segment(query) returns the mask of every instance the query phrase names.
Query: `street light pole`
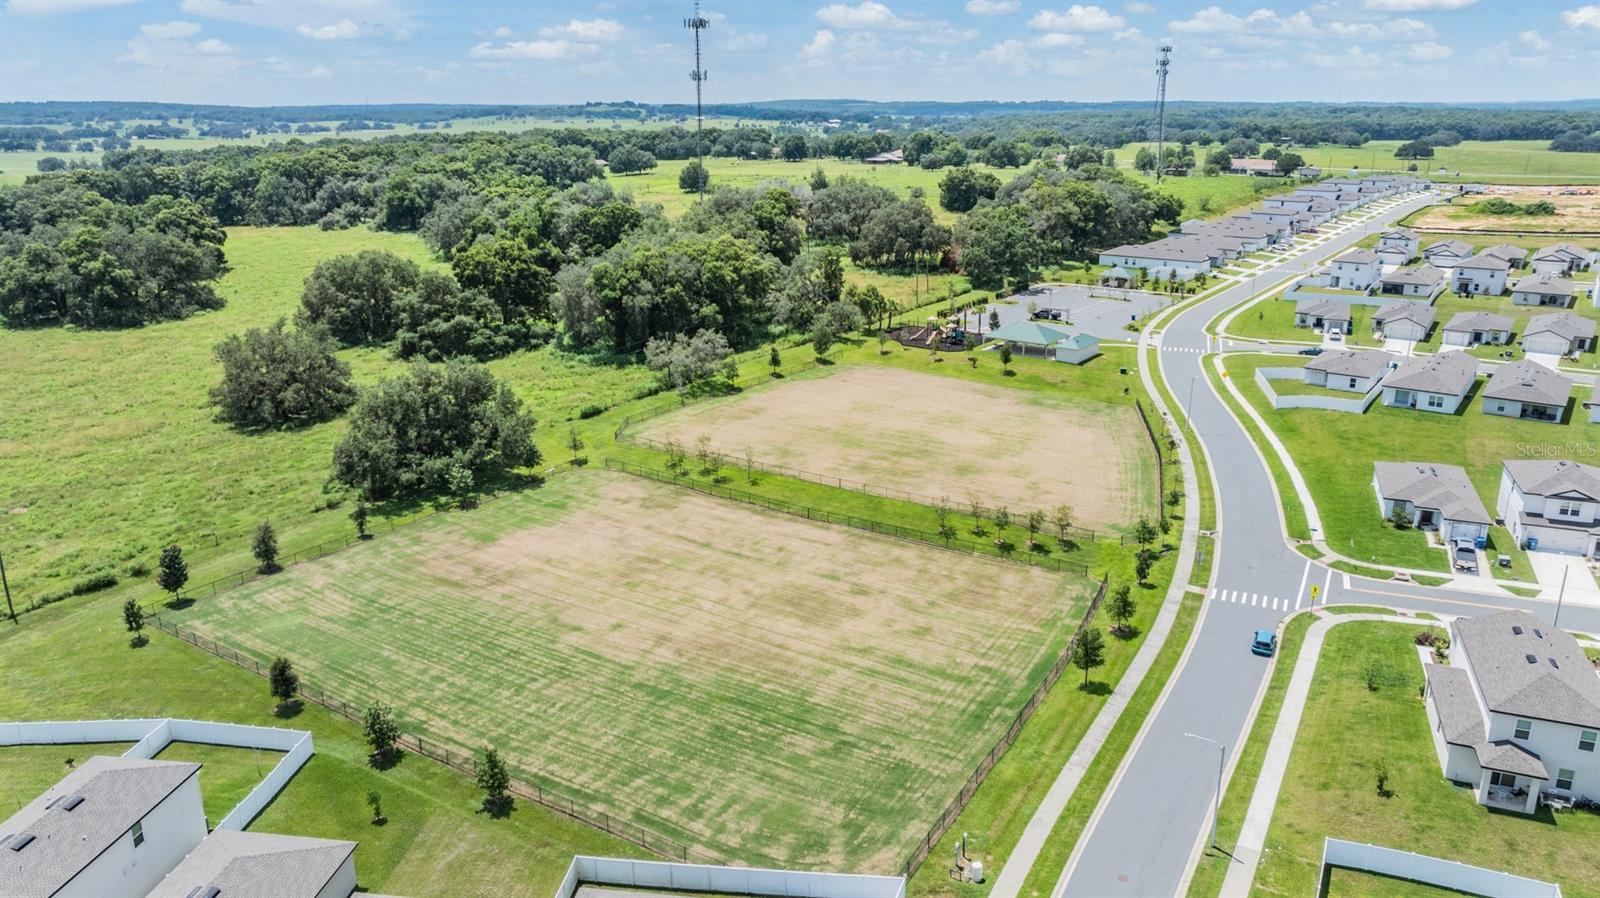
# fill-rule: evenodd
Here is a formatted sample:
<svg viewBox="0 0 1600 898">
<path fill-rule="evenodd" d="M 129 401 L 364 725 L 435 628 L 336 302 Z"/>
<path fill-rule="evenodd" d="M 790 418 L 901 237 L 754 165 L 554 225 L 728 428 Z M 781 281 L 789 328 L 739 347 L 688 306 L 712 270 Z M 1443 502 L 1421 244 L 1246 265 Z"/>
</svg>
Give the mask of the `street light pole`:
<svg viewBox="0 0 1600 898">
<path fill-rule="evenodd" d="M 1211 834 L 1210 843 L 1213 848 L 1217 847 L 1216 840 L 1217 821 L 1220 815 L 1220 799 L 1222 792 L 1222 782 L 1224 769 L 1226 761 L 1227 746 L 1209 738 L 1192 733 L 1185 732 L 1184 736 L 1207 742 L 1219 748 L 1219 761 L 1216 790 L 1214 800 L 1214 808 L 1211 825 Z"/>
<path fill-rule="evenodd" d="M 18 623 L 12 602 L 8 581 L 6 575 L 3 558 L 3 554 L 0 554 L 0 585 L 3 589 L 10 618 L 14 624 Z"/>
<path fill-rule="evenodd" d="M 1185 408 L 1185 417 L 1192 422 L 1192 401 L 1194 392 L 1194 388 L 1199 376 L 1192 376 Z"/>
<path fill-rule="evenodd" d="M 1558 593 L 1558 604 L 1553 622 L 1554 626 L 1559 627 L 1559 616 L 1562 608 L 1562 604 L 1564 597 L 1564 592 L 1568 574 L 1571 568 L 1564 568 L 1562 584 Z"/>
</svg>

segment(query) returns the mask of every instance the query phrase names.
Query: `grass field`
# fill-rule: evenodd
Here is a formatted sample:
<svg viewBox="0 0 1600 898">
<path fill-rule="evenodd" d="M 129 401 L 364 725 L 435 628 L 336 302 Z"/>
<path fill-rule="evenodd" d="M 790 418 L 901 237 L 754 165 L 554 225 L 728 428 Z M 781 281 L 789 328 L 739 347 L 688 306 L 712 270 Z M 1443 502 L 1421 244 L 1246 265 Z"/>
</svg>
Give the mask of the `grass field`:
<svg viewBox="0 0 1600 898">
<path fill-rule="evenodd" d="M 704 850 L 741 861 L 892 872 L 1002 729 L 1068 637 L 1092 584 L 1028 568 L 954 559 L 944 551 L 774 515 L 619 474 L 583 470 L 558 476 L 542 489 L 502 498 L 469 515 L 445 515 L 200 603 L 177 620 L 263 658 L 284 652 L 311 682 L 351 701 L 386 699 L 404 708 L 404 716 L 466 751 L 496 744 L 517 767 L 570 781 L 616 813 L 666 818 Z"/>
<path fill-rule="evenodd" d="M 1099 529 L 1123 529 L 1155 507 L 1153 457 L 1137 414 L 1130 404 L 1109 404 L 1058 392 L 1018 390 L 878 366 L 854 367 L 833 374 L 825 369 L 731 397 L 702 402 L 643 423 L 635 435 L 658 442 L 672 439 L 692 448 L 703 435 L 713 447 L 738 460 L 747 448 L 762 462 L 909 494 L 930 505 L 943 498 L 960 507 L 970 495 L 988 506 L 1006 505 L 1019 515 L 1068 503 L 1083 526 Z M 1103 357 L 1089 364 L 1110 367 Z"/>
<path fill-rule="evenodd" d="M 1352 622 L 1335 627 L 1327 636 L 1266 840 L 1251 895 L 1302 896 L 1314 893 L 1325 836 L 1413 851 L 1560 883 L 1566 896 L 1600 896 L 1600 815 L 1578 812 L 1554 815 L 1547 809 L 1532 817 L 1494 813 L 1476 804 L 1472 791 L 1451 785 L 1441 774 L 1419 690 L 1424 678 L 1412 639 L 1417 626 L 1372 622 Z M 1390 796 L 1377 795 L 1374 776 L 1380 763 L 1388 769 Z M 1378 689 L 1367 688 L 1367 673 L 1377 671 Z"/>
<path fill-rule="evenodd" d="M 1419 168 L 1414 175 L 1442 181 L 1483 181 L 1491 183 L 1600 183 L 1600 154 L 1555 152 L 1548 149 L 1549 140 L 1502 140 L 1498 141 L 1466 141 L 1455 147 L 1436 147 L 1433 159 L 1414 160 Z M 1394 158 L 1394 152 L 1402 142 L 1397 140 L 1382 141 L 1374 140 L 1360 147 L 1317 146 L 1293 149 L 1310 164 L 1321 167 L 1326 175 L 1345 176 L 1353 165 L 1361 172 L 1387 172 L 1406 173 L 1411 161 Z M 1117 151 L 1118 165 L 1131 167 L 1139 146 L 1154 144 L 1130 144 Z"/>
<path fill-rule="evenodd" d="M 1550 232 L 1594 232 L 1600 229 L 1600 189 L 1589 187 L 1524 186 L 1520 187 L 1494 186 L 1487 189 L 1484 195 L 1464 197 L 1451 204 L 1429 207 L 1410 217 L 1411 225 L 1426 229 Z M 1549 202 L 1556 207 L 1556 214 L 1543 216 L 1521 215 L 1490 215 L 1475 207 L 1488 196 L 1503 199 L 1522 206 L 1535 201 Z"/>
</svg>

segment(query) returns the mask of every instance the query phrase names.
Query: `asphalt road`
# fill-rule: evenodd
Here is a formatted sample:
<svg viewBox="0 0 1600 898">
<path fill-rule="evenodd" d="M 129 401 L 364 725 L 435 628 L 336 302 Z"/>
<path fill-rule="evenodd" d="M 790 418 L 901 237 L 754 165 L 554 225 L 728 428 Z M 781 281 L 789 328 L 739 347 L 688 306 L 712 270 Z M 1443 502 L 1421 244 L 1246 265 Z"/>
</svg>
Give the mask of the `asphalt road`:
<svg viewBox="0 0 1600 898">
<path fill-rule="evenodd" d="M 1250 438 L 1211 387 L 1202 370 L 1206 322 L 1279 278 L 1304 269 L 1305 259 L 1287 262 L 1175 316 L 1161 336 L 1160 367 L 1173 397 L 1184 405 L 1217 479 L 1218 535 L 1213 584 L 1189 654 L 1119 778 L 1112 784 L 1055 891 L 1055 896 L 1172 896 L 1177 894 L 1195 849 L 1208 830 L 1220 754 L 1216 746 L 1185 735 L 1191 733 L 1233 747 L 1242 740 L 1269 662 L 1249 653 L 1250 635 L 1255 628 L 1273 629 L 1285 615 L 1311 604 L 1310 586 L 1320 587 L 1320 602 L 1378 604 L 1451 615 L 1470 615 L 1513 606 L 1552 619 L 1556 606 L 1546 602 L 1460 592 L 1346 576 L 1310 562 L 1284 541 L 1272 479 Z M 1318 257 L 1333 254 L 1426 203 L 1412 200 L 1332 239 L 1315 250 Z M 1562 626 L 1592 632 L 1600 628 L 1600 609 L 1568 607 L 1561 612 Z"/>
</svg>

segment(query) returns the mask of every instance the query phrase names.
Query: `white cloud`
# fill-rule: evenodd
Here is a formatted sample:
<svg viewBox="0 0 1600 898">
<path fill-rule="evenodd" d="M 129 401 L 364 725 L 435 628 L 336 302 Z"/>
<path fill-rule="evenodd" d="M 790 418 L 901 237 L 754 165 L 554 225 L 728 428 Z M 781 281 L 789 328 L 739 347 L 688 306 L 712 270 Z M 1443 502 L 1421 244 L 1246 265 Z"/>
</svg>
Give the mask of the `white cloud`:
<svg viewBox="0 0 1600 898">
<path fill-rule="evenodd" d="M 1245 19 L 1223 10 L 1218 6 L 1210 6 L 1194 13 L 1189 19 L 1172 21 L 1169 25 L 1171 30 L 1183 33 L 1212 34 L 1243 33 L 1249 28 Z"/>
<path fill-rule="evenodd" d="M 181 8 L 189 14 L 249 25 L 298 32 L 303 28 L 320 29 L 349 21 L 366 33 L 377 31 L 390 33 L 397 37 L 406 37 L 414 23 L 412 6 L 396 0 L 182 0 Z"/>
<path fill-rule="evenodd" d="M 530 41 L 514 41 L 496 45 L 485 42 L 476 45 L 470 49 L 469 56 L 476 59 L 493 60 L 556 60 L 569 59 L 595 52 L 598 48 L 594 44 L 579 43 L 563 40 L 534 40 Z"/>
<path fill-rule="evenodd" d="M 1562 11 L 1560 15 L 1562 22 L 1571 28 L 1584 27 L 1600 29 L 1600 5 L 1591 5 L 1580 6 L 1575 9 Z"/>
<path fill-rule="evenodd" d="M 1394 40 L 1415 41 L 1434 37 L 1437 32 L 1427 23 L 1411 18 L 1396 18 L 1374 22 L 1331 22 L 1326 26 L 1330 32 L 1342 38 L 1373 40 Z"/>
<path fill-rule="evenodd" d="M 1134 0 L 1134 2 L 1125 3 L 1123 8 L 1126 13 L 1135 15 L 1144 14 L 1149 14 L 1157 12 L 1157 7 L 1152 4 Z"/>
<path fill-rule="evenodd" d="M 1411 59 L 1430 62 L 1443 60 L 1452 56 L 1454 52 L 1453 48 L 1431 41 L 1427 41 L 1413 44 L 1406 53 Z"/>
<path fill-rule="evenodd" d="M 1518 38 L 1522 43 L 1534 49 L 1541 50 L 1549 49 L 1552 46 L 1550 41 L 1546 40 L 1536 30 L 1527 30 L 1519 33 Z"/>
<path fill-rule="evenodd" d="M 357 24 L 348 19 L 344 19 L 334 23 L 321 26 L 314 26 L 303 24 L 296 27 L 296 32 L 302 36 L 315 40 L 327 41 L 332 40 L 349 40 L 360 36 L 361 30 Z"/>
<path fill-rule="evenodd" d="M 583 42 L 599 42 L 616 40 L 623 35 L 624 29 L 618 21 L 606 19 L 580 20 L 574 19 L 564 25 L 548 26 L 540 29 L 541 37 L 557 39 L 566 38 Z"/>
<path fill-rule="evenodd" d="M 310 78 L 321 79 L 333 76 L 333 70 L 328 66 L 321 64 L 315 64 L 306 71 L 306 76 Z"/>
<path fill-rule="evenodd" d="M 1139 39 L 1143 36 L 1140 29 L 1136 27 L 1131 27 L 1115 33 L 1111 36 L 1113 41 L 1122 42 Z"/>
<path fill-rule="evenodd" d="M 512 29 L 506 26 L 500 26 L 491 33 L 496 37 L 505 38 L 509 37 L 514 33 Z"/>
<path fill-rule="evenodd" d="M 812 40 L 801 48 L 799 55 L 801 60 L 813 65 L 823 64 L 831 54 L 837 42 L 835 36 L 831 30 L 823 29 L 816 32 Z"/>
<path fill-rule="evenodd" d="M 1384 60 L 1380 54 L 1363 51 L 1359 46 L 1353 46 L 1345 50 L 1334 52 L 1315 52 L 1306 54 L 1305 58 L 1314 65 L 1324 68 L 1358 71 L 1370 69 L 1381 65 Z"/>
<path fill-rule="evenodd" d="M 969 14 L 986 16 L 1010 14 L 1019 10 L 1021 6 L 1020 0 L 966 0 L 965 9 Z"/>
<path fill-rule="evenodd" d="M 218 39 L 213 38 L 202 41 L 195 45 L 195 48 L 198 52 L 209 55 L 223 55 L 235 52 L 235 48 Z"/>
<path fill-rule="evenodd" d="M 731 52 L 740 52 L 765 49 L 769 44 L 769 37 L 763 33 L 752 33 L 738 32 L 720 42 L 720 49 Z"/>
<path fill-rule="evenodd" d="M 172 21 L 164 23 L 153 23 L 140 26 L 140 33 L 147 37 L 160 40 L 177 39 L 190 36 L 200 31 L 202 27 L 196 23 L 183 21 Z"/>
<path fill-rule="evenodd" d="M 1034 45 L 1042 47 L 1074 47 L 1083 45 L 1085 41 L 1083 36 L 1061 32 L 1051 32 L 1040 36 L 1033 41 Z"/>
<path fill-rule="evenodd" d="M 1099 6 L 1074 4 L 1062 13 L 1044 9 L 1030 19 L 1028 26 L 1033 29 L 1056 32 L 1099 32 L 1120 30 L 1126 27 L 1126 22 L 1122 17 L 1114 15 Z"/>
<path fill-rule="evenodd" d="M 1363 0 L 1363 6 L 1368 9 L 1391 12 L 1446 11 L 1456 10 L 1468 7 L 1474 4 L 1477 0 Z"/>
<path fill-rule="evenodd" d="M 145 27 L 127 42 L 127 53 L 117 59 L 118 62 L 131 63 L 149 69 L 178 75 L 196 77 L 223 76 L 237 71 L 247 64 L 254 64 L 234 47 L 216 38 L 193 42 L 183 39 L 195 33 L 196 29 L 180 35 L 185 29 L 171 29 L 159 27 L 152 32 Z"/>
<path fill-rule="evenodd" d="M 45 15 L 76 12 L 93 9 L 131 4 L 134 0 L 6 0 L 5 12 L 21 15 Z"/>
<path fill-rule="evenodd" d="M 1036 68 L 1038 64 L 1031 56 L 1025 44 L 1019 40 L 1012 39 L 997 43 L 978 53 L 976 57 L 977 61 L 985 65 L 1005 70 L 1020 76 Z"/>
<path fill-rule="evenodd" d="M 896 14 L 887 6 L 874 0 L 863 0 L 853 7 L 845 3 L 831 3 L 817 10 L 816 17 L 831 27 L 850 30 L 859 29 L 876 29 L 907 30 L 916 27 L 916 23 Z"/>
</svg>

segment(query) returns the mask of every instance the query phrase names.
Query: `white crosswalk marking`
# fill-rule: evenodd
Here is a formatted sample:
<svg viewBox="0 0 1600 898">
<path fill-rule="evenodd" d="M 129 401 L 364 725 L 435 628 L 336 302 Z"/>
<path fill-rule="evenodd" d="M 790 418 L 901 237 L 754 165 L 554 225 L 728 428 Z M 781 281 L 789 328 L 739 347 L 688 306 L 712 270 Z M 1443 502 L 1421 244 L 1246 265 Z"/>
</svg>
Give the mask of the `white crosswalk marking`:
<svg viewBox="0 0 1600 898">
<path fill-rule="evenodd" d="M 1297 595 L 1295 601 L 1294 610 L 1300 610 L 1302 603 L 1302 596 Z"/>
<path fill-rule="evenodd" d="M 1253 606 L 1257 606 L 1258 594 L 1252 593 L 1250 595 L 1250 604 Z"/>
</svg>

